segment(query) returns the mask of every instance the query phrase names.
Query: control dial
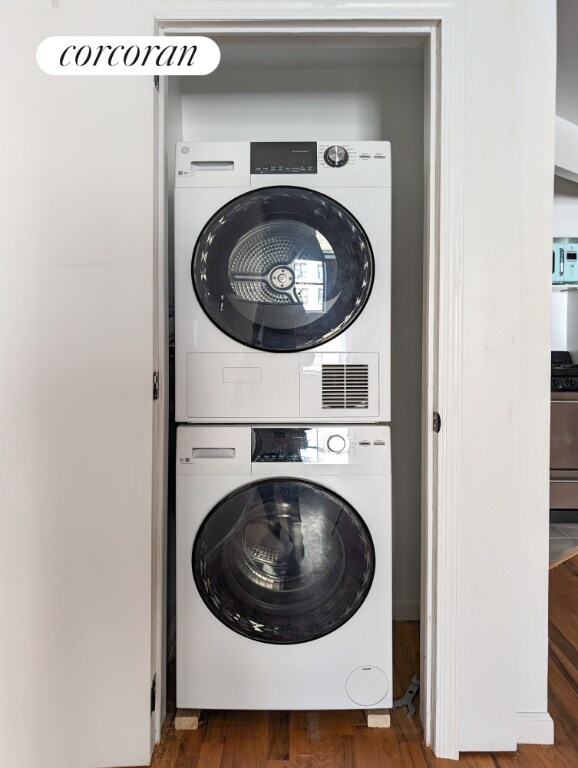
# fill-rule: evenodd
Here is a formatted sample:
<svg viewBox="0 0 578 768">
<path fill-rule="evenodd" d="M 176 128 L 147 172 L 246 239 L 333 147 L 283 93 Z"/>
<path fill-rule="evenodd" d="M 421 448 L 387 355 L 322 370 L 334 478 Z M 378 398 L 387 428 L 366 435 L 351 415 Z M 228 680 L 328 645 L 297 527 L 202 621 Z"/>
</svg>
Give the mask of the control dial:
<svg viewBox="0 0 578 768">
<path fill-rule="evenodd" d="M 345 148 L 337 145 L 334 145 L 327 148 L 324 154 L 324 159 L 327 164 L 332 167 L 342 167 L 348 162 L 348 154 Z"/>
<path fill-rule="evenodd" d="M 341 435 L 337 434 L 330 435 L 327 440 L 327 446 L 328 450 L 334 453 L 341 453 L 346 447 L 346 442 L 345 438 Z"/>
</svg>

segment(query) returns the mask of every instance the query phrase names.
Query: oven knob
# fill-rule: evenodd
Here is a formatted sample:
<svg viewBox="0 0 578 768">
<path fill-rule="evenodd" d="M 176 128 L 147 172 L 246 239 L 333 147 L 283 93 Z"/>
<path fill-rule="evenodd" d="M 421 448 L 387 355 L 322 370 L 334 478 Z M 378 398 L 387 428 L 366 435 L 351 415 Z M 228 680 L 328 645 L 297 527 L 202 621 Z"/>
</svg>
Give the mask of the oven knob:
<svg viewBox="0 0 578 768">
<path fill-rule="evenodd" d="M 341 146 L 334 145 L 329 147 L 324 154 L 324 160 L 329 166 L 336 167 L 342 167 L 348 162 L 348 154 L 345 148 Z"/>
<path fill-rule="evenodd" d="M 576 380 L 572 377 L 568 377 L 566 381 L 566 389 L 569 390 L 574 391 L 575 389 Z"/>
<path fill-rule="evenodd" d="M 346 447 L 346 441 L 343 435 L 335 434 L 330 436 L 327 440 L 327 446 L 328 450 L 334 453 L 341 453 Z"/>
</svg>

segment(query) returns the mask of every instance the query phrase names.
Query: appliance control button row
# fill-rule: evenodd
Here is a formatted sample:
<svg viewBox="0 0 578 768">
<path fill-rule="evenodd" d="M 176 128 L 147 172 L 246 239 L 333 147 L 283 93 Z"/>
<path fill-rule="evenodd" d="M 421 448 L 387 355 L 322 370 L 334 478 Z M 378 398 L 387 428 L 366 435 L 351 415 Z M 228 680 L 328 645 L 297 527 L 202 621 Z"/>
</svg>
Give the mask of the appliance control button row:
<svg viewBox="0 0 578 768">
<path fill-rule="evenodd" d="M 372 444 L 370 440 L 364 439 L 363 440 L 359 440 L 358 444 L 361 446 L 369 446 Z M 377 439 L 379 440 L 373 440 L 373 445 L 380 446 L 385 446 L 386 444 L 384 440 Z"/>
</svg>

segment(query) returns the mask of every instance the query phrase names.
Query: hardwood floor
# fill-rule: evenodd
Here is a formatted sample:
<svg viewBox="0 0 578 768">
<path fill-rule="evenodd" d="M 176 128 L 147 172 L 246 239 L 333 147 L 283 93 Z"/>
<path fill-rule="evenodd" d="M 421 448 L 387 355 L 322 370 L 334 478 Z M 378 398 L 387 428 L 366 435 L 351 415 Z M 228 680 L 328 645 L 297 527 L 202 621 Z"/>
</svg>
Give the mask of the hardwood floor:
<svg viewBox="0 0 578 768">
<path fill-rule="evenodd" d="M 155 748 L 152 768 L 452 768 L 457 765 L 469 768 L 578 768 L 578 556 L 550 571 L 550 619 L 549 710 L 555 721 L 556 745 L 548 747 L 523 745 L 514 753 L 464 753 L 458 762 L 438 759 L 422 743 L 423 735 L 419 715 L 407 719 L 405 708 L 392 711 L 392 728 L 383 730 L 367 728 L 361 711 L 327 712 L 206 712 L 198 731 L 174 731 L 174 708 L 170 713 L 164 726 L 162 742 Z M 415 622 L 395 622 L 394 627 L 394 699 L 402 695 L 412 675 L 419 671 L 419 625 Z"/>
</svg>

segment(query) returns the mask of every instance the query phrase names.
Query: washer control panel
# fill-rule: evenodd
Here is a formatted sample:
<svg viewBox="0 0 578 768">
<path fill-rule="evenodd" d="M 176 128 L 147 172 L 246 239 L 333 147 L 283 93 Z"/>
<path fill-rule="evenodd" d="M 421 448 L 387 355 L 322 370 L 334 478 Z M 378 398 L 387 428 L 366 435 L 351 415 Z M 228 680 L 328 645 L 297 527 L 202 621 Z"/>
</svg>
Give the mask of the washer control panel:
<svg viewBox="0 0 578 768">
<path fill-rule="evenodd" d="M 306 426 L 300 427 L 251 427 L 251 459 L 253 463 L 278 462 L 282 463 L 337 464 L 363 462 L 375 454 L 379 457 L 388 446 L 389 428 L 376 425 L 360 426 L 356 425 L 348 426 L 337 425 L 325 427 Z"/>
<path fill-rule="evenodd" d="M 182 425 L 177 428 L 177 475 L 278 476 L 316 476 L 350 474 L 391 475 L 390 427 L 384 424 L 356 425 L 336 424 L 326 425 L 220 425 L 214 426 Z"/>
</svg>

